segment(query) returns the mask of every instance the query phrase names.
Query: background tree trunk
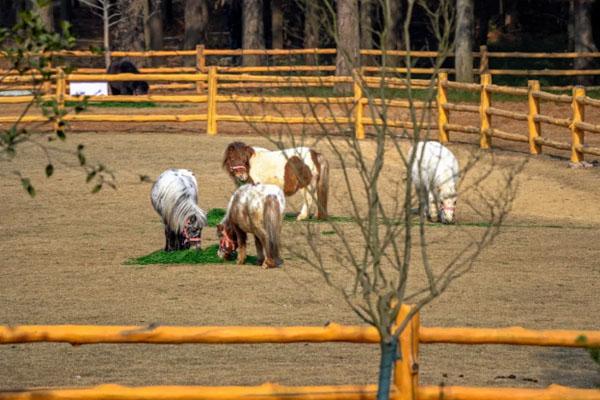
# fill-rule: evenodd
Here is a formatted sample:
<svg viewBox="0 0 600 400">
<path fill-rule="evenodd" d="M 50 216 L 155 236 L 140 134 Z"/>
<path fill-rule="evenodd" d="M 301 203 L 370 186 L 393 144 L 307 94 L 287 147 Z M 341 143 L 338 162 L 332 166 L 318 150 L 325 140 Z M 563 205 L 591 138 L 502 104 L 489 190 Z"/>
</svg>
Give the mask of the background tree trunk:
<svg viewBox="0 0 600 400">
<path fill-rule="evenodd" d="M 306 0 L 305 5 L 304 35 L 304 48 L 319 48 L 319 33 L 320 29 L 318 4 L 314 1 L 310 0 Z M 313 55 L 307 55 L 306 60 L 307 64 L 317 64 L 318 60 L 317 56 Z"/>
<path fill-rule="evenodd" d="M 196 45 L 206 43 L 209 13 L 207 0 L 185 0 L 185 30 L 183 48 L 186 49 L 195 49 Z M 189 66 L 194 66 L 196 62 L 194 58 L 186 58 L 185 64 Z"/>
<path fill-rule="evenodd" d="M 336 45 L 337 49 L 336 66 L 336 75 L 341 76 L 347 76 L 351 75 L 352 69 L 360 67 L 359 60 L 359 48 L 360 44 L 358 0 L 337 0 L 337 30 Z"/>
<path fill-rule="evenodd" d="M 159 50 L 163 49 L 164 45 L 162 15 L 160 3 L 160 0 L 145 0 L 144 19 L 145 22 L 144 27 L 144 35 L 146 47 L 152 50 Z M 154 57 L 149 60 L 155 66 L 164 65 L 163 61 L 159 57 Z"/>
<path fill-rule="evenodd" d="M 373 7 L 372 0 L 361 0 L 360 5 L 360 49 L 373 49 L 373 30 L 372 11 Z M 371 65 L 374 63 L 371 62 L 372 58 L 371 56 L 366 56 L 360 61 L 364 65 Z"/>
<path fill-rule="evenodd" d="M 265 49 L 263 14 L 263 0 L 242 0 L 242 49 Z M 247 66 L 260 65 L 262 60 L 261 56 L 245 56 L 243 58 L 243 65 Z"/>
<path fill-rule="evenodd" d="M 114 31 L 113 49 L 127 51 L 142 51 L 145 49 L 144 36 L 144 22 L 143 18 L 144 0 L 119 0 L 119 10 L 121 18 Z M 134 62 L 138 67 L 144 64 L 143 59 L 139 59 Z"/>
<path fill-rule="evenodd" d="M 37 12 L 38 12 L 46 30 L 53 33 L 54 29 L 53 2 L 49 2 L 48 6 L 38 7 Z M 32 3 L 37 7 L 35 2 Z"/>
<path fill-rule="evenodd" d="M 383 49 L 387 50 L 394 50 L 403 49 L 402 36 L 402 28 L 401 7 L 400 0 L 387 0 L 383 2 L 384 29 L 385 29 L 381 44 Z M 381 64 L 389 67 L 401 65 L 401 58 L 396 56 L 386 56 L 382 60 Z"/>
<path fill-rule="evenodd" d="M 473 56 L 472 52 L 473 22 L 474 18 L 473 7 L 473 0 L 457 0 L 457 9 L 455 39 L 455 58 L 456 80 L 460 82 L 473 82 Z"/>
<path fill-rule="evenodd" d="M 272 49 L 280 49 L 284 48 L 284 16 L 282 6 L 283 0 L 271 0 L 271 21 Z"/>
<path fill-rule="evenodd" d="M 574 50 L 577 52 L 593 52 L 597 51 L 593 38 L 593 29 L 591 17 L 591 9 L 593 0 L 571 0 L 575 3 L 572 9 L 574 13 L 573 21 L 574 27 Z M 575 59 L 574 65 L 576 69 L 587 69 L 592 67 L 594 61 L 590 58 L 579 57 Z M 593 78 L 590 76 L 579 76 L 577 80 L 578 84 L 584 85 L 588 85 L 593 82 Z"/>
</svg>

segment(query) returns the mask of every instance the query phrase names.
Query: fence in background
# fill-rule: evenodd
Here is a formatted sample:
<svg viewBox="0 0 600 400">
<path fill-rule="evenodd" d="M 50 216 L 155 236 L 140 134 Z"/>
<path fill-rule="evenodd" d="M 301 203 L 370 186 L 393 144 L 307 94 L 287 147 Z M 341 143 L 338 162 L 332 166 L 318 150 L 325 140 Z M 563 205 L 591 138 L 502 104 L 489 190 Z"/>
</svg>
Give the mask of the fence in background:
<svg viewBox="0 0 600 400">
<path fill-rule="evenodd" d="M 419 345 L 432 343 L 475 344 L 497 344 L 543 346 L 579 347 L 600 346 L 600 331 L 548 330 L 528 330 L 518 327 L 491 329 L 469 328 L 429 328 L 420 326 L 419 314 L 417 312 L 408 323 L 399 338 L 399 347 L 402 357 L 395 363 L 391 398 L 395 400 L 463 400 L 492 398 L 499 399 L 573 400 L 577 399 L 600 400 L 600 389 L 578 389 L 552 385 L 546 389 L 434 386 L 419 386 Z M 165 327 L 123 326 L 83 326 L 73 325 L 51 326 L 0 326 L 0 345 L 5 344 L 45 342 L 64 342 L 78 345 L 87 344 L 113 343 L 180 344 L 186 343 L 223 344 L 324 342 L 379 343 L 379 334 L 375 328 L 330 324 L 324 327 Z M 27 399 L 46 400 L 100 399 L 127 400 L 173 399 L 182 400 L 301 399 L 311 400 L 376 399 L 376 385 L 312 386 L 289 387 L 271 384 L 252 387 L 161 386 L 151 387 L 126 387 L 111 385 L 83 388 L 23 390 L 15 392 L 0 391 L 0 400 L 23 400 Z M 409 306 L 402 306 L 398 321 L 402 323 L 411 311 Z M 585 343 L 580 339 L 585 336 Z"/>
<path fill-rule="evenodd" d="M 368 126 L 386 126 L 390 128 L 414 129 L 413 123 L 407 119 L 392 118 L 390 112 L 385 122 L 371 111 L 386 105 L 390 110 L 399 109 L 437 107 L 438 119 L 437 124 L 419 123 L 421 129 L 438 129 L 440 142 L 447 143 L 450 139 L 450 132 L 455 131 L 479 136 L 480 148 L 491 148 L 493 138 L 516 142 L 528 143 L 530 154 L 540 154 L 543 147 L 569 151 L 571 161 L 577 163 L 584 161 L 584 155 L 600 156 L 600 148 L 585 146 L 585 134 L 600 134 L 600 125 L 585 121 L 585 108 L 600 108 L 600 101 L 589 97 L 583 87 L 574 88 L 571 95 L 549 93 L 541 90 L 539 81 L 529 81 L 529 88 L 503 86 L 492 84 L 492 74 L 482 73 L 480 83 L 471 84 L 449 81 L 447 72 L 440 72 L 437 81 L 437 98 L 435 102 L 411 101 L 399 98 L 387 99 L 373 98 L 373 90 L 368 97 L 365 90 L 383 85 L 392 89 L 429 89 L 435 81 L 389 77 L 366 76 L 355 70 L 354 77 L 321 76 L 284 76 L 219 73 L 217 67 L 208 67 L 208 73 L 174 74 L 74 74 L 66 75 L 59 70 L 56 76 L 53 95 L 43 96 L 45 100 L 57 101 L 59 110 L 64 110 L 66 101 L 81 100 L 66 94 L 69 82 L 123 81 L 182 82 L 197 89 L 195 94 L 127 96 L 98 96 L 87 99 L 92 103 L 115 101 L 122 102 L 188 103 L 207 105 L 205 111 L 185 114 L 97 114 L 85 113 L 64 115 L 63 120 L 69 122 L 206 122 L 206 132 L 210 135 L 217 135 L 219 122 L 230 122 L 260 124 L 319 125 L 336 125 L 340 131 L 353 130 L 357 138 L 364 139 Z M 258 96 L 230 93 L 247 88 L 250 83 L 262 87 L 328 87 L 338 84 L 353 85 L 352 96 Z M 256 110 L 243 114 L 242 104 L 281 105 L 291 104 L 315 106 L 322 105 L 343 107 L 340 113 L 330 112 L 324 116 L 313 113 L 298 116 L 286 115 L 280 110 L 271 114 L 257 115 Z M 492 97 L 498 93 L 520 96 L 528 103 L 528 113 L 513 112 L 492 105 Z M 571 105 L 571 116 L 559 118 L 540 113 L 540 104 L 542 100 Z M 494 126 L 492 116 L 527 122 L 527 134 L 506 131 Z M 448 89 L 479 93 L 479 105 L 453 103 L 448 100 Z M 542 123 L 564 128 L 571 140 L 557 141 L 544 137 Z M 450 119 L 451 112 L 479 114 L 479 126 L 467 125 Z M 41 115 L 22 116 L 0 116 L 0 123 L 23 122 L 47 122 L 47 118 Z M 0 104 L 31 103 L 33 96 L 0 97 Z M 237 103 L 237 115 L 219 112 L 218 104 Z M 9 81 L 31 80 L 36 77 L 8 76 Z"/>
<path fill-rule="evenodd" d="M 194 50 L 128 51 L 112 51 L 111 56 L 116 58 L 129 57 L 136 59 L 177 58 L 194 58 L 195 66 L 183 66 L 171 67 L 165 66 L 141 68 L 140 72 L 149 74 L 178 73 L 186 74 L 195 72 L 208 73 L 209 66 L 215 66 L 219 73 L 284 73 L 334 75 L 336 48 L 288 49 L 208 49 L 200 45 Z M 474 73 L 488 72 L 494 76 L 527 77 L 531 78 L 550 77 L 600 76 L 600 69 L 577 70 L 572 68 L 556 69 L 489 68 L 490 63 L 496 60 L 556 60 L 569 61 L 578 58 L 600 58 L 600 52 L 577 53 L 573 52 L 562 53 L 498 52 L 488 51 L 486 46 L 481 46 L 480 51 L 473 53 L 474 59 L 478 61 L 474 67 Z M 410 68 L 411 74 L 431 76 L 439 71 L 433 67 L 434 61 L 440 54 L 436 51 L 410 51 L 411 60 L 419 64 Z M 366 74 L 381 73 L 381 59 L 384 51 L 375 49 L 362 49 L 360 53 L 365 65 L 361 70 Z M 387 70 L 403 75 L 409 71 L 406 67 L 393 67 L 402 63 L 408 52 L 400 50 L 389 50 L 384 53 L 390 61 Z M 262 62 L 272 60 L 274 65 L 241 66 L 229 65 L 219 65 L 225 58 L 231 65 L 231 57 L 262 56 Z M 56 52 L 51 53 L 53 57 L 81 59 L 103 57 L 103 53 L 97 52 L 73 50 Z M 170 90 L 192 89 L 192 85 L 179 84 L 159 85 L 153 89 Z M 85 67 L 76 69 L 77 74 L 100 74 L 105 72 L 105 68 L 90 68 Z M 565 86 L 545 86 L 546 90 L 563 89 L 573 89 L 572 85 Z M 442 72 L 454 74 L 454 68 L 442 68 Z M 446 56 L 450 59 L 454 56 L 450 53 Z"/>
</svg>

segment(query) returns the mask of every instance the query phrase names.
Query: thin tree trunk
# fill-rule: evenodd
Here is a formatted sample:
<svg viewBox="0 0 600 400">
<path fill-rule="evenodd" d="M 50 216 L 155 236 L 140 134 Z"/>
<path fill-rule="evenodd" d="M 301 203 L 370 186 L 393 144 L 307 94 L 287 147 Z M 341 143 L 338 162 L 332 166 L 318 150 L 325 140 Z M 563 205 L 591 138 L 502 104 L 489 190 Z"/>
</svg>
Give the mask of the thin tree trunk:
<svg viewBox="0 0 600 400">
<path fill-rule="evenodd" d="M 304 48 L 311 49 L 319 47 L 319 33 L 320 29 L 318 7 L 318 3 L 312 0 L 306 0 L 304 27 Z M 307 64 L 317 64 L 318 60 L 316 55 L 307 55 L 306 60 Z"/>
<path fill-rule="evenodd" d="M 183 45 L 184 49 L 194 49 L 199 44 L 204 44 L 206 43 L 209 14 L 207 0 L 185 0 L 185 32 Z M 189 66 L 195 65 L 195 59 L 189 58 L 184 63 Z"/>
<path fill-rule="evenodd" d="M 472 42 L 473 34 L 473 0 L 457 0 L 457 12 L 455 38 L 455 58 L 456 80 L 460 82 L 473 82 L 473 55 L 472 50 L 473 46 Z"/>
<path fill-rule="evenodd" d="M 110 53 L 111 49 L 110 42 L 109 17 L 110 16 L 109 11 L 110 4 L 109 0 L 104 0 L 102 4 L 103 12 L 103 37 L 104 53 L 105 67 L 108 69 L 111 63 L 111 57 Z"/>
<path fill-rule="evenodd" d="M 377 400 L 388 400 L 389 398 L 394 363 L 397 355 L 397 341 L 393 340 L 391 343 L 381 342 L 380 344 L 381 354 L 379 370 L 379 380 L 378 385 Z"/>
<path fill-rule="evenodd" d="M 160 0 L 147 0 L 149 14 L 145 26 L 145 30 L 148 31 L 146 44 L 149 49 L 154 50 L 161 50 L 164 46 L 163 26 L 162 19 L 162 11 L 160 5 Z"/>
<path fill-rule="evenodd" d="M 577 52 L 593 52 L 597 51 L 593 38 L 593 27 L 591 17 L 591 9 L 593 0 L 572 0 L 574 3 L 573 12 L 574 10 L 574 50 Z M 581 57 L 575 58 L 575 69 L 587 69 L 592 67 L 593 61 L 591 58 Z M 577 80 L 579 85 L 590 85 L 593 81 L 592 77 L 588 76 L 579 76 Z"/>
<path fill-rule="evenodd" d="M 382 49 L 386 51 L 393 50 L 403 49 L 401 29 L 401 7 L 400 0 L 385 0 L 383 3 L 384 25 L 384 30 L 382 40 Z M 399 65 L 402 59 L 400 57 L 384 55 L 381 64 L 390 67 Z"/>
<path fill-rule="evenodd" d="M 282 0 L 271 0 L 271 21 L 272 49 L 282 49 L 284 46 L 284 16 L 282 6 Z"/>
<path fill-rule="evenodd" d="M 337 47 L 336 68 L 336 75 L 341 76 L 347 76 L 351 75 L 353 69 L 359 67 L 359 48 L 360 42 L 358 0 L 337 0 L 337 32 L 336 43 Z"/>
<path fill-rule="evenodd" d="M 263 0 L 242 0 L 242 49 L 265 49 L 263 14 Z M 243 65 L 247 66 L 260 65 L 262 60 L 262 56 L 249 55 L 251 56 L 243 55 Z"/>
<path fill-rule="evenodd" d="M 373 5 L 371 0 L 361 0 L 360 5 L 360 49 L 373 49 L 373 34 L 372 11 Z M 370 62 L 373 59 L 369 56 L 367 56 L 362 60 L 362 64 L 368 65 L 372 65 L 374 63 Z"/>
</svg>

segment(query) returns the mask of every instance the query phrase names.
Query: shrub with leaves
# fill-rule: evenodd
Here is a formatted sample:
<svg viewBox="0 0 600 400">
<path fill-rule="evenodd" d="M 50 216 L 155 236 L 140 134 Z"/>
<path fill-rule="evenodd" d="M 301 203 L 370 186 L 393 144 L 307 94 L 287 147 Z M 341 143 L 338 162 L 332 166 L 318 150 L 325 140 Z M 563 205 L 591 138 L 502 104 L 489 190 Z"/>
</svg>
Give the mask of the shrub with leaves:
<svg viewBox="0 0 600 400">
<path fill-rule="evenodd" d="M 56 146 L 52 142 L 66 140 L 65 131 L 67 127 L 64 117 L 69 113 L 79 113 L 87 108 L 87 99 L 65 106 L 57 99 L 44 94 L 42 88 L 54 79 L 56 70 L 52 68 L 52 63 L 64 66 L 63 71 L 69 74 L 70 68 L 54 52 L 72 48 L 76 39 L 70 34 L 68 22 L 62 22 L 60 32 L 49 31 L 45 26 L 37 10 L 49 5 L 49 0 L 35 0 L 32 8 L 20 12 L 15 25 L 10 28 L 0 28 L 0 43 L 1 55 L 8 66 L 0 76 L 0 83 L 4 86 L 17 76 L 30 78 L 31 86 L 29 92 L 31 100 L 20 112 L 19 116 L 9 128 L 0 129 L 0 162 L 9 162 L 19 155 L 18 148 L 25 143 L 30 143 L 42 149 L 46 159 L 41 162 L 45 165 L 45 173 L 48 178 L 55 172 L 55 165 L 72 166 L 64 157 L 72 156 L 78 161 L 76 165 L 85 172 L 86 182 L 94 184 L 92 191 L 97 192 L 105 185 L 115 188 L 114 175 L 101 163 L 90 164 L 84 154 L 84 147 L 81 143 L 73 150 L 65 150 Z M 34 196 L 36 192 L 30 178 L 22 176 L 21 171 L 13 171 L 29 195 Z M 34 110 L 39 110 L 44 118 L 43 122 L 25 126 L 23 119 Z M 48 135 L 48 126 L 53 127 Z"/>
</svg>

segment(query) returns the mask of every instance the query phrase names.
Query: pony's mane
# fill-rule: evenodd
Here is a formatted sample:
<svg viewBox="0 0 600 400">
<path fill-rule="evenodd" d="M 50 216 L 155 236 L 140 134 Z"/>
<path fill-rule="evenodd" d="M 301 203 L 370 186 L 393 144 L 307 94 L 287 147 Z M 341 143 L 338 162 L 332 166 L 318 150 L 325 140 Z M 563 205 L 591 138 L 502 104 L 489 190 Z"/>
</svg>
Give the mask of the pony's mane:
<svg viewBox="0 0 600 400">
<path fill-rule="evenodd" d="M 180 232 L 182 231 L 186 221 L 191 215 L 195 215 L 203 226 L 207 226 L 207 218 L 206 214 L 197 204 L 197 183 L 195 177 L 190 171 L 184 170 L 172 170 L 167 171 L 161 175 L 152 190 L 152 202 L 155 208 L 163 218 L 164 223 L 170 227 L 173 231 Z"/>
</svg>

